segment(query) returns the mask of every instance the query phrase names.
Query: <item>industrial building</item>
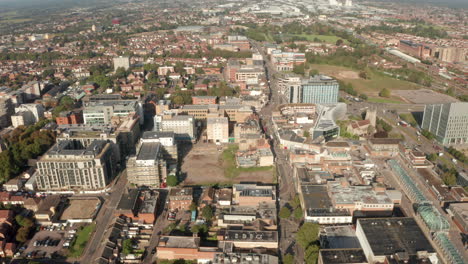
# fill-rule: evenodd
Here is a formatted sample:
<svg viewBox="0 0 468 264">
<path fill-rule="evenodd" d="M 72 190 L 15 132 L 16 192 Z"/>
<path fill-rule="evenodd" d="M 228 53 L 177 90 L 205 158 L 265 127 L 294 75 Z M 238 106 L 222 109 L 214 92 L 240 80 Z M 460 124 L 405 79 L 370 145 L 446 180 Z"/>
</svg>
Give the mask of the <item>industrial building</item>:
<svg viewBox="0 0 468 264">
<path fill-rule="evenodd" d="M 387 257 L 392 258 L 398 258 L 402 261 L 413 261 L 417 259 L 428 259 L 433 263 L 438 263 L 437 255 L 429 240 L 426 237 L 414 219 L 407 217 L 400 218 L 385 218 L 363 219 L 358 219 L 356 227 L 356 234 L 369 263 L 379 262 L 384 263 Z"/>
</svg>

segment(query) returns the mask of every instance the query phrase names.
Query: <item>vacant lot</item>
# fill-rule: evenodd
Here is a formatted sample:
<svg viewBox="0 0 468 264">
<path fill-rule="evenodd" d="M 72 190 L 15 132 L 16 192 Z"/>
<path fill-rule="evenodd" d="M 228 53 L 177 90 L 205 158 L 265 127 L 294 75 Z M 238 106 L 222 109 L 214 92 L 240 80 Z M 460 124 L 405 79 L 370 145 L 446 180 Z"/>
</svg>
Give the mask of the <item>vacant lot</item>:
<svg viewBox="0 0 468 264">
<path fill-rule="evenodd" d="M 417 90 L 396 90 L 394 94 L 399 96 L 405 100 L 412 103 L 421 104 L 433 104 L 444 103 L 457 102 L 458 100 L 448 95 L 444 94 L 438 93 L 434 91 L 426 89 L 421 89 Z"/>
<path fill-rule="evenodd" d="M 320 73 L 334 77 L 347 83 L 351 83 L 356 91 L 359 93 L 364 93 L 370 97 L 374 97 L 376 102 L 378 102 L 378 94 L 382 89 L 386 88 L 392 92 L 392 97 L 388 99 L 388 103 L 402 102 L 403 100 L 394 93 L 395 90 L 412 90 L 421 89 L 422 86 L 413 83 L 392 78 L 383 74 L 372 72 L 369 73 L 369 79 L 365 79 L 359 78 L 358 71 L 345 67 L 320 64 L 312 64 L 310 69 L 317 69 Z"/>
<path fill-rule="evenodd" d="M 232 145 L 228 146 L 218 146 L 214 144 L 199 142 L 193 146 L 185 158 L 181 168 L 181 172 L 185 177 L 182 183 L 184 185 L 203 185 L 226 184 L 230 184 L 242 182 L 256 182 L 273 183 L 273 168 L 269 167 L 253 168 L 240 169 L 235 166 L 235 160 L 232 155 L 234 149 Z"/>
</svg>

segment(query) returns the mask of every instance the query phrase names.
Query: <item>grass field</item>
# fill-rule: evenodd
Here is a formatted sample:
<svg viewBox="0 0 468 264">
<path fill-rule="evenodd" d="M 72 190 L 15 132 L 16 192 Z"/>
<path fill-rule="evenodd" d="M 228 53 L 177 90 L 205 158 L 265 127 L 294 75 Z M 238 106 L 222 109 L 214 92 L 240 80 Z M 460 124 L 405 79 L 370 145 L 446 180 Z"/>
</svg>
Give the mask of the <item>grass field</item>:
<svg viewBox="0 0 468 264">
<path fill-rule="evenodd" d="M 243 173 L 247 173 L 264 172 L 272 171 L 273 167 L 271 166 L 265 167 L 237 168 L 235 154 L 238 148 L 237 145 L 229 145 L 228 148 L 224 150 L 221 156 L 224 170 L 224 176 L 230 180 L 231 181 L 232 181 L 237 178 L 237 177 Z"/>
<path fill-rule="evenodd" d="M 81 256 L 87 243 L 89 240 L 91 235 L 94 231 L 96 227 L 96 224 L 92 223 L 83 227 L 82 229 L 77 232 L 77 235 L 72 246 L 70 248 L 68 257 L 70 257 L 77 258 Z"/>
<path fill-rule="evenodd" d="M 374 72 L 369 72 L 369 79 L 363 79 L 356 77 L 358 75 L 358 71 L 349 68 L 338 66 L 322 64 L 312 64 L 310 69 L 315 69 L 323 74 L 328 75 L 353 85 L 354 89 L 359 93 L 363 93 L 371 97 L 369 101 L 388 103 L 404 102 L 398 97 L 392 97 L 388 99 L 379 97 L 378 95 L 381 90 L 385 88 L 391 91 L 394 90 L 407 90 L 420 89 L 422 86 L 402 80 L 395 79 L 385 75 Z"/>
<path fill-rule="evenodd" d="M 0 13 L 0 24 L 13 24 L 31 21 L 33 19 L 23 17 L 19 17 L 16 11 L 9 11 L 11 12 L 6 12 Z"/>
<path fill-rule="evenodd" d="M 388 103 L 401 104 L 402 102 L 401 100 L 395 99 L 396 100 L 392 99 L 384 98 L 370 97 L 367 101 L 375 103 Z"/>
<path fill-rule="evenodd" d="M 291 37 L 295 36 L 305 38 L 309 41 L 315 41 L 313 40 L 318 39 L 321 41 L 332 44 L 335 44 L 338 39 L 340 39 L 339 37 L 331 35 L 331 36 L 326 35 L 300 34 L 289 34 L 286 36 Z M 347 43 L 347 41 L 343 39 L 344 43 Z"/>
</svg>

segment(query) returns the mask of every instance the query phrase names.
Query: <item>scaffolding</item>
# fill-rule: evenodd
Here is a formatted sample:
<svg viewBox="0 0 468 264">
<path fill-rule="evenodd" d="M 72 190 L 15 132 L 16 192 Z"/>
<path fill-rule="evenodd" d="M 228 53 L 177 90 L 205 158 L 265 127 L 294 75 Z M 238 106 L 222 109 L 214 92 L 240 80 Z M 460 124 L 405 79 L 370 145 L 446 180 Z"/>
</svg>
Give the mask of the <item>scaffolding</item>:
<svg viewBox="0 0 468 264">
<path fill-rule="evenodd" d="M 439 233 L 436 233 L 433 240 L 434 240 L 436 244 L 440 247 L 446 257 L 450 262 L 450 263 L 459 264 L 463 264 L 465 263 L 460 253 L 453 245 L 445 233 L 441 232 L 437 232 Z"/>
</svg>

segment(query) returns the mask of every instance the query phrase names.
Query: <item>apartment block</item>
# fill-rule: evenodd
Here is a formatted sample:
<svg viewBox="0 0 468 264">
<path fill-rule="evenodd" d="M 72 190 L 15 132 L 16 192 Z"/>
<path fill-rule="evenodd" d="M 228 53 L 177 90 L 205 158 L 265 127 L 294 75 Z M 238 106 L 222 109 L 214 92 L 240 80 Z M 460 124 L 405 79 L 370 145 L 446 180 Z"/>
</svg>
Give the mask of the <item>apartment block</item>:
<svg viewBox="0 0 468 264">
<path fill-rule="evenodd" d="M 195 118 L 190 115 L 176 115 L 170 114 L 172 115 L 163 115 L 165 116 L 157 115 L 154 116 L 154 126 L 153 131 L 158 132 L 174 132 L 176 139 L 182 141 L 193 141 L 197 138 L 195 126 Z"/>
<path fill-rule="evenodd" d="M 227 117 L 209 117 L 211 118 L 207 118 L 207 140 L 211 142 L 220 143 L 228 143 L 229 141 L 229 122 Z"/>
<path fill-rule="evenodd" d="M 102 140 L 96 140 L 86 147 L 83 146 L 80 141 L 68 140 L 59 141 L 40 158 L 37 163 L 37 170 L 35 174 L 38 188 L 45 191 L 56 191 L 65 190 L 69 191 L 78 190 L 97 190 L 105 188 L 116 174 L 117 170 L 117 158 L 112 151 L 110 142 Z"/>
</svg>

